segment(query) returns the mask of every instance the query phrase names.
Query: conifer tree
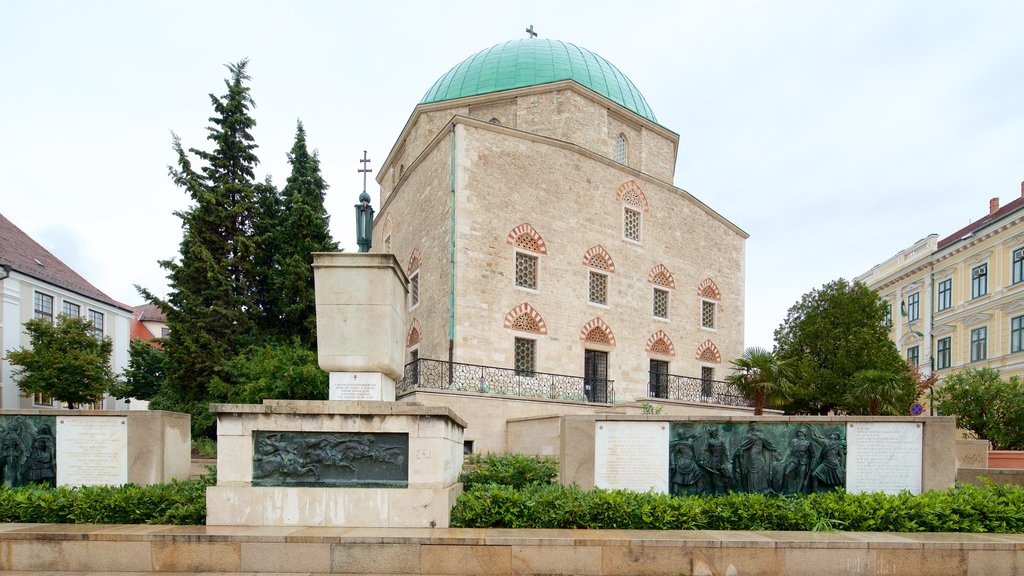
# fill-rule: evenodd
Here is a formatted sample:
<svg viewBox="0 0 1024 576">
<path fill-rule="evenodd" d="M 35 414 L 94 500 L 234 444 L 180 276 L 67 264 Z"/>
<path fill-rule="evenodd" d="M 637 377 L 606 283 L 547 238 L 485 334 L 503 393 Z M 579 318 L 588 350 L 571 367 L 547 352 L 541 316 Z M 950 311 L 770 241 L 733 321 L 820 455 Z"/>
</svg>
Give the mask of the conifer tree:
<svg viewBox="0 0 1024 576">
<path fill-rule="evenodd" d="M 208 138 L 213 144 L 212 152 L 191 148 L 187 154 L 176 135 L 173 146 L 177 156 L 177 166 L 169 169 L 174 182 L 189 194 L 193 203 L 189 209 L 175 213 L 181 218 L 184 232 L 180 247 L 180 260 L 161 261 L 161 265 L 169 271 L 170 292 L 166 301 L 161 301 L 145 290 L 140 291 L 165 311 L 170 332 L 166 348 L 168 356 L 168 383 L 183 401 L 203 400 L 212 379 L 228 380 L 225 364 L 254 338 L 258 311 L 253 302 L 256 272 L 253 221 L 259 213 L 260 195 L 269 193 L 254 182 L 254 170 L 258 162 L 251 130 L 256 125 L 249 112 L 254 103 L 245 82 L 251 79 L 246 72 L 247 60 L 229 66 L 230 78 L 225 81 L 227 92 L 222 96 L 210 95 L 215 114 L 209 119 Z M 189 152 L 205 164 L 197 171 L 193 166 Z"/>
<path fill-rule="evenodd" d="M 324 207 L 325 193 L 328 187 L 322 176 L 317 152 L 308 150 L 304 126 L 299 120 L 293 146 L 288 156 L 292 171 L 282 192 L 282 210 L 275 251 L 276 280 L 274 294 L 278 300 L 278 310 L 274 321 L 276 333 L 285 339 L 295 339 L 311 350 L 316 350 L 316 333 L 314 291 L 312 268 L 312 252 L 337 251 L 337 243 L 333 241 L 329 228 L 329 216 Z"/>
</svg>

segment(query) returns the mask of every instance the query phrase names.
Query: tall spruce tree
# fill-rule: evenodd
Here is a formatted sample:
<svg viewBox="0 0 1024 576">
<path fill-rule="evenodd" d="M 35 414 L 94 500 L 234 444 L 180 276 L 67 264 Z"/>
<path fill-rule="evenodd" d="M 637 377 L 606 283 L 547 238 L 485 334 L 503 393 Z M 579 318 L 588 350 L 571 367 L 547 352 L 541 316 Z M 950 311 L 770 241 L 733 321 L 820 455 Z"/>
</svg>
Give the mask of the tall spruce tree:
<svg viewBox="0 0 1024 576">
<path fill-rule="evenodd" d="M 281 216 L 275 243 L 275 279 L 273 292 L 278 304 L 276 313 L 267 317 L 273 319 L 270 331 L 287 340 L 295 339 L 311 350 L 316 350 L 316 327 L 312 259 L 312 252 L 333 251 L 338 249 L 329 232 L 329 216 L 324 207 L 325 193 L 328 187 L 322 176 L 317 152 L 308 150 L 304 126 L 298 121 L 295 140 L 288 157 L 292 170 L 281 196 Z"/>
<path fill-rule="evenodd" d="M 216 115 L 209 117 L 208 138 L 213 144 L 212 152 L 191 148 L 186 152 L 176 135 L 173 143 L 178 165 L 169 169 L 174 182 L 190 195 L 193 204 L 188 210 L 175 212 L 181 218 L 184 231 L 180 247 L 180 260 L 165 260 L 160 263 L 169 273 L 170 292 L 166 301 L 161 301 L 143 289 L 143 294 L 164 309 L 171 333 L 165 349 L 168 355 L 167 383 L 183 401 L 205 400 L 209 383 L 214 379 L 229 380 L 225 364 L 254 339 L 258 310 L 254 303 L 257 245 L 253 236 L 253 221 L 259 216 L 260 195 L 270 192 L 254 182 L 254 170 L 258 162 L 252 130 L 256 123 L 249 113 L 254 104 L 246 84 L 250 78 L 246 72 L 247 60 L 227 65 L 231 77 L 225 81 L 227 92 L 222 96 L 209 95 Z M 189 152 L 204 162 L 200 170 L 193 168 Z"/>
</svg>

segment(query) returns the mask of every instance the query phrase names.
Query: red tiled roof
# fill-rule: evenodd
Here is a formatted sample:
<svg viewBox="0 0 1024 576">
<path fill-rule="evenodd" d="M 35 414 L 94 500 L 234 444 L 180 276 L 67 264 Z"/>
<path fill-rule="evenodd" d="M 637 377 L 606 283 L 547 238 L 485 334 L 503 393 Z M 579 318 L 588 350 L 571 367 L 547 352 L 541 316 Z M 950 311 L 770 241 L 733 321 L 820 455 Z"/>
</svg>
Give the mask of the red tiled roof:
<svg viewBox="0 0 1024 576">
<path fill-rule="evenodd" d="M 142 304 L 144 305 L 133 306 L 132 309 L 135 313 L 135 316 L 138 321 L 147 322 L 167 322 L 165 315 L 159 307 L 153 304 Z"/>
<path fill-rule="evenodd" d="M 122 309 L 129 310 L 126 306 L 114 300 L 98 289 L 39 244 L 0 213 L 0 266 L 8 267 L 20 273 L 58 287 L 63 288 L 81 295 Z"/>
<path fill-rule="evenodd" d="M 1022 196 L 1000 208 L 993 213 L 987 215 L 942 239 L 938 241 L 937 249 L 942 249 L 953 244 L 969 234 L 973 233 L 995 222 L 1024 207 L 1024 196 Z"/>
</svg>

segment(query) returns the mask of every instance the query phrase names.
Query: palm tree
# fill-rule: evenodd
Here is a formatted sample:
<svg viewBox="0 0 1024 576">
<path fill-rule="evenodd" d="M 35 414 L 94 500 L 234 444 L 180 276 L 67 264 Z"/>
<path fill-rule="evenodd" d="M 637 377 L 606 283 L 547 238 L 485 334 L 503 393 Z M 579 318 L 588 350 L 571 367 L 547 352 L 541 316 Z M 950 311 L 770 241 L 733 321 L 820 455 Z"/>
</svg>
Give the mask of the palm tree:
<svg viewBox="0 0 1024 576">
<path fill-rule="evenodd" d="M 849 399 L 852 404 L 867 402 L 868 415 L 879 415 L 883 413 L 898 414 L 905 408 L 899 403 L 907 389 L 897 374 L 874 369 L 865 369 L 854 373 L 848 392 Z"/>
<path fill-rule="evenodd" d="M 741 357 L 731 362 L 734 372 L 725 378 L 728 382 L 737 386 L 743 395 L 754 403 L 754 415 L 762 415 L 767 399 L 772 396 L 786 395 L 790 387 L 790 382 L 793 377 L 793 359 L 780 359 L 776 353 L 760 347 L 747 347 Z"/>
</svg>

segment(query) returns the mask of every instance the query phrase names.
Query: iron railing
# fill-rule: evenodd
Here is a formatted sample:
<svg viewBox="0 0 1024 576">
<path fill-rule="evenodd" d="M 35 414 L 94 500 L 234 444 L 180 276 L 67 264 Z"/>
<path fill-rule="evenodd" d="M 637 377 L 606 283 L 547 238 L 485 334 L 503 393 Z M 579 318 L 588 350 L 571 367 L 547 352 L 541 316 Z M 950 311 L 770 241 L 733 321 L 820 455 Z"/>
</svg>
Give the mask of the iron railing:
<svg viewBox="0 0 1024 576">
<path fill-rule="evenodd" d="M 396 393 L 402 394 L 416 388 L 465 391 L 523 397 L 546 398 L 583 402 L 614 403 L 614 389 L 612 380 L 536 372 L 528 372 L 512 369 L 425 359 L 421 358 L 406 364 L 403 378 L 396 386 Z"/>
<path fill-rule="evenodd" d="M 754 406 L 752 402 L 744 398 L 737 387 L 727 382 L 723 381 L 667 374 L 651 373 L 649 381 L 649 396 L 655 398 L 662 398 L 700 403 L 748 407 Z"/>
</svg>

